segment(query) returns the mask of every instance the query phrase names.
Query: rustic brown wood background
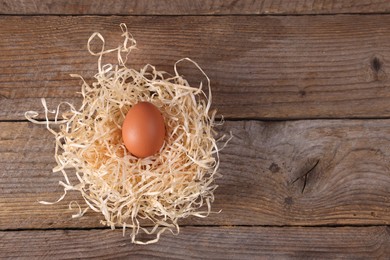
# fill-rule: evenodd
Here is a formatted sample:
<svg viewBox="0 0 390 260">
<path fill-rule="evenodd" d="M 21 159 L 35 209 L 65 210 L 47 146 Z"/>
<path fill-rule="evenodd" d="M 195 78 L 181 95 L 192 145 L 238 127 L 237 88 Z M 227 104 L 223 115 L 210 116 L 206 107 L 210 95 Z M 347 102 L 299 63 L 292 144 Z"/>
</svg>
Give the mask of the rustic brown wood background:
<svg viewBox="0 0 390 260">
<path fill-rule="evenodd" d="M 0 258 L 27 258 L 68 259 L 94 257 L 100 259 L 142 257 L 147 258 L 206 259 L 303 258 L 390 259 L 390 1 L 315 0 L 169 1 L 148 0 L 144 1 L 106 0 L 90 1 L 60 0 L 26 1 L 0 0 Z M 214 106 L 227 120 L 219 130 L 223 133 L 232 131 L 234 138 L 221 154 L 221 177 L 213 209 L 223 211 L 204 219 L 191 218 L 183 220 L 181 232 L 177 237 L 166 233 L 158 244 L 143 246 L 131 244 L 128 236 L 123 237 L 121 230 L 112 231 L 99 225 L 100 215 L 91 213 L 78 220 L 73 220 L 68 205 L 73 199 L 82 203 L 77 193 L 72 193 L 61 203 L 51 206 L 40 205 L 37 200 L 54 200 L 62 194 L 58 182 L 62 177 L 51 172 L 54 162 L 53 138 L 43 127 L 26 122 L 24 112 L 28 110 L 43 111 L 39 99 L 44 96 L 51 107 L 61 101 L 80 103 L 79 91 L 80 81 L 69 77 L 69 73 L 80 73 L 89 78 L 96 72 L 96 59 L 86 51 L 86 41 L 94 31 L 102 32 L 110 47 L 118 43 L 120 31 L 118 25 L 125 22 L 137 40 L 139 49 L 132 54 L 129 64 L 137 69 L 148 62 L 171 73 L 175 61 L 183 57 L 189 57 L 197 61 L 211 78 L 214 96 Z M 187 63 L 179 68 L 187 78 L 194 82 L 201 80 L 201 75 Z"/>
</svg>

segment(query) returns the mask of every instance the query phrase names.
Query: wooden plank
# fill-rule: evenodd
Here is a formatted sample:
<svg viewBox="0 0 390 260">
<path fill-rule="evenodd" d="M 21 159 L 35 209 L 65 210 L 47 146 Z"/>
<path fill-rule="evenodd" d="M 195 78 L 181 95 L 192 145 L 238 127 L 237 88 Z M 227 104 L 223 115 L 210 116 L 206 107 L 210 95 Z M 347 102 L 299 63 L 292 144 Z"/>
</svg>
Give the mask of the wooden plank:
<svg viewBox="0 0 390 260">
<path fill-rule="evenodd" d="M 2 257 L 27 259 L 46 258 L 56 259 L 93 258 L 105 259 L 133 257 L 137 258 L 158 259 L 257 259 L 281 258 L 296 259 L 387 259 L 390 253 L 390 232 L 389 227 L 379 226 L 374 227 L 311 228 L 287 227 L 276 228 L 258 227 L 183 227 L 179 235 L 164 234 L 158 243 L 145 246 L 132 244 L 128 236 L 123 237 L 121 231 L 101 230 L 69 230 L 0 232 L 1 241 L 0 250 Z"/>
<path fill-rule="evenodd" d="M 182 225 L 372 225 L 390 225 L 390 127 L 390 120 L 302 120 L 283 122 L 236 121 L 227 122 L 220 130 L 223 134 L 232 131 L 234 138 L 221 153 L 221 165 L 220 172 L 225 176 L 217 181 L 219 187 L 216 192 L 216 200 L 213 205 L 213 211 L 223 210 L 220 214 L 212 214 L 206 219 L 189 218 L 182 221 Z M 2 122 L 0 126 L 0 186 L 1 190 L 0 203 L 0 229 L 39 228 L 100 227 L 101 215 L 89 213 L 81 219 L 71 219 L 72 211 L 68 209 L 68 204 L 74 200 L 82 203 L 77 193 L 73 193 L 62 202 L 53 206 L 41 205 L 38 200 L 55 201 L 62 193 L 57 183 L 63 178 L 61 174 L 53 174 L 50 169 L 54 166 L 53 149 L 53 139 L 44 126 L 21 122 Z"/>
<path fill-rule="evenodd" d="M 108 47 L 114 47 L 121 41 L 118 23 L 125 22 L 138 41 L 139 49 L 131 55 L 129 65 L 137 69 L 147 63 L 156 65 L 158 69 L 173 72 L 173 64 L 180 58 L 189 57 L 198 62 L 211 78 L 214 95 L 214 107 L 228 118 L 290 119 L 297 118 L 388 118 L 390 114 L 390 81 L 387 63 L 390 59 L 390 16 L 377 15 L 363 16 L 341 16 L 258 17 L 248 16 L 193 17 L 157 16 L 143 17 L 51 17 L 0 17 L 0 72 L 0 102 L 2 106 L 0 120 L 21 120 L 26 110 L 42 110 L 39 98 L 46 97 L 51 106 L 62 100 L 80 102 L 76 93 L 80 88 L 79 80 L 69 78 L 69 73 L 80 73 L 90 80 L 96 72 L 96 58 L 89 55 L 86 49 L 86 41 L 93 32 L 100 31 L 106 39 Z M 186 63 L 179 66 L 179 71 L 197 86 L 204 77 L 190 64 Z M 105 62 L 115 62 L 115 57 L 109 57 Z"/>
<path fill-rule="evenodd" d="M 76 0 L 42 0 L 38 2 L 34 1 L 20 0 L 0 0 L 0 14 L 11 14 L 22 15 L 27 14 L 31 15 L 44 14 L 59 14 L 78 15 L 82 14 L 116 15 L 220 15 L 249 14 L 253 15 L 264 14 L 328 14 L 351 13 L 385 13 L 390 11 L 390 3 L 385 0 L 355 1 L 345 0 L 323 0 L 319 1 L 311 0 L 298 0 L 294 1 L 282 0 L 277 1 L 273 0 L 259 0 L 255 1 L 247 0 L 236 1 L 232 0 L 204 0 L 198 1 L 182 0 L 178 1 L 156 0 L 133 1 L 117 0 L 97 0 L 92 2 L 87 0 L 76 1 Z"/>
</svg>

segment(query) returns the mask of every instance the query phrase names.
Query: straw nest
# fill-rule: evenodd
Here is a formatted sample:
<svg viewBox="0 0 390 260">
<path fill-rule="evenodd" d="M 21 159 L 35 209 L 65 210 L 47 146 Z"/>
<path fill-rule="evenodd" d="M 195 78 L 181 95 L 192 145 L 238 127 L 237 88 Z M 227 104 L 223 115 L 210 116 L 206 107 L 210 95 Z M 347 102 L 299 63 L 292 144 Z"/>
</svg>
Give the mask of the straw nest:
<svg viewBox="0 0 390 260">
<path fill-rule="evenodd" d="M 26 118 L 35 123 L 45 124 L 56 140 L 55 157 L 57 164 L 53 171 L 62 173 L 65 179 L 59 183 L 64 187 L 64 194 L 57 202 L 63 199 L 68 191 L 75 190 L 80 192 L 88 206 L 83 209 L 75 202 L 70 203 L 69 208 L 77 204 L 79 212 L 72 217 L 81 217 L 89 209 L 102 213 L 105 219 L 100 222 L 112 228 L 120 227 L 131 230 L 132 243 L 152 243 L 158 241 L 160 234 L 167 230 L 175 234 L 179 232 L 178 220 L 191 216 L 206 217 L 211 211 L 211 204 L 214 199 L 213 193 L 217 186 L 214 181 L 218 174 L 219 159 L 214 120 L 215 112 L 210 111 L 211 99 L 210 80 L 199 66 L 188 58 L 180 60 L 174 65 L 174 75 L 159 71 L 153 66 L 147 65 L 138 71 L 125 66 L 127 55 L 137 46 L 134 38 L 129 34 L 126 25 L 120 24 L 125 42 L 117 48 L 108 50 L 104 48 L 105 41 L 101 34 L 95 32 L 88 41 L 88 51 L 98 57 L 98 72 L 94 77 L 94 82 L 90 85 L 79 75 L 72 74 L 71 77 L 79 77 L 82 81 L 81 95 L 83 99 L 81 107 L 77 109 L 70 103 L 60 103 L 55 111 L 48 109 L 44 99 L 41 100 L 45 110 L 46 121 L 37 120 L 38 113 L 34 111 L 26 111 Z M 140 101 L 148 101 L 159 108 L 165 119 L 166 133 L 164 145 L 158 153 L 146 158 L 138 158 L 128 153 L 122 141 L 121 127 L 126 114 L 131 107 Z M 204 74 L 207 81 L 208 95 L 203 90 L 202 83 L 197 87 L 192 87 L 177 71 L 177 63 L 187 60 L 191 62 Z M 102 64 L 102 56 L 116 51 L 118 58 L 118 65 Z M 97 37 L 102 41 L 102 49 L 98 52 L 91 51 L 91 41 Z M 149 234 L 146 241 L 140 241 L 137 236 L 143 232 Z M 75 174 L 76 178 L 69 178 L 69 174 Z M 49 114 L 53 114 L 55 119 L 51 120 Z M 61 112 L 63 106 L 66 106 L 65 112 Z"/>
</svg>

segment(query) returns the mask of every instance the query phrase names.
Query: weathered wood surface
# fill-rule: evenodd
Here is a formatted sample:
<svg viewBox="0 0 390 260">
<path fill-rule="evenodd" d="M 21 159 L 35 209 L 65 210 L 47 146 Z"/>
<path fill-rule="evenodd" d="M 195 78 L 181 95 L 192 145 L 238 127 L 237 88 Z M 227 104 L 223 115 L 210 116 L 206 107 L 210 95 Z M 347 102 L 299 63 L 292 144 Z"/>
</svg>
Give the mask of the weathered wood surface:
<svg viewBox="0 0 390 260">
<path fill-rule="evenodd" d="M 131 244 L 129 237 L 123 237 L 121 231 L 101 230 L 60 230 L 38 231 L 17 231 L 0 232 L 1 241 L 0 246 L 0 252 L 2 257 L 29 259 L 41 258 L 54 259 L 96 258 L 103 259 L 133 258 L 154 259 L 276 259 L 387 259 L 390 254 L 390 227 L 378 226 L 376 227 L 364 227 L 318 228 L 308 227 L 304 228 L 294 227 L 271 228 L 267 227 L 183 227 L 178 237 L 168 234 L 162 237 L 158 244 L 145 246 Z"/>
<path fill-rule="evenodd" d="M 80 90 L 80 80 L 70 78 L 69 73 L 79 73 L 90 79 L 96 72 L 96 58 L 89 55 L 86 49 L 87 40 L 93 32 L 98 31 L 106 38 L 108 47 L 114 47 L 121 42 L 119 24 L 125 21 L 138 42 L 139 50 L 132 52 L 129 65 L 137 69 L 147 63 L 155 64 L 158 69 L 174 72 L 172 66 L 176 60 L 185 57 L 193 58 L 208 74 L 212 81 L 215 107 L 228 118 L 286 119 L 299 118 L 388 118 L 390 114 L 390 80 L 388 70 L 388 63 L 390 59 L 390 15 L 339 15 L 335 16 L 145 16 L 122 17 L 118 16 L 40 17 L 0 16 L 0 23 L 0 101 L 1 107 L 0 120 L 23 120 L 25 110 L 42 110 L 39 98 L 45 97 L 51 107 L 63 100 L 80 103 L 76 92 Z M 204 78 L 189 63 L 180 65 L 180 71 L 192 82 L 198 82 Z M 104 60 L 113 63 L 116 59 L 112 57 Z"/>
<path fill-rule="evenodd" d="M 115 0 L 97 0 L 93 1 L 83 0 L 79 1 L 73 0 L 42 0 L 38 1 L 18 0 L 0 0 L 0 14 L 15 14 L 19 15 L 30 14 L 69 14 L 76 15 L 85 14 L 89 15 L 93 14 L 100 15 L 221 15 L 244 14 L 248 15 L 257 14 L 327 14 L 350 13 L 385 13 L 390 11 L 390 1 L 382 0 L 356 1 L 348 0 L 296 0 L 292 1 L 288 0 L 261 0 L 257 1 L 249 0 L 242 0 L 238 1 L 230 0 L 200 0 L 195 1 L 187 0 L 177 0 L 173 1 L 163 0 L 149 0 L 137 1 Z"/>
<path fill-rule="evenodd" d="M 319 0 L 201 1 L 130 1 L 0 0 L 0 258 L 98 258 L 257 259 L 370 259 L 389 259 L 390 253 L 390 81 L 388 70 L 390 57 L 390 2 L 386 0 L 354 1 Z M 88 54 L 85 44 L 92 33 L 99 30 L 106 39 L 108 47 L 116 47 L 121 41 L 118 24 L 124 21 L 136 39 L 139 49 L 133 52 L 128 65 L 138 69 L 148 62 L 172 74 L 174 61 L 187 56 L 198 62 L 212 80 L 213 104 L 229 121 L 219 129 L 223 134 L 232 131 L 234 138 L 221 153 L 221 174 L 213 209 L 221 212 L 204 219 L 190 218 L 183 220 L 180 236 L 165 233 L 158 244 L 141 246 L 131 244 L 129 236 L 122 237 L 122 231 L 104 229 L 99 222 L 101 214 L 89 212 L 81 219 L 70 219 L 74 211 L 67 209 L 72 200 L 84 205 L 77 193 L 71 193 L 60 203 L 50 206 L 38 204 L 38 200 L 54 201 L 63 193 L 57 183 L 63 177 L 50 171 L 54 166 L 52 135 L 43 127 L 24 121 L 24 111 L 31 110 L 43 111 L 39 98 L 45 97 L 52 109 L 62 100 L 80 104 L 80 81 L 69 77 L 69 73 L 81 73 L 89 82 L 96 71 L 96 58 Z M 204 79 L 189 63 L 180 65 L 179 70 L 194 84 Z M 116 62 L 112 55 L 103 61 Z M 289 121 L 272 121 L 268 119 L 277 119 Z"/>
<path fill-rule="evenodd" d="M 216 192 L 216 200 L 212 207 L 216 211 L 222 209 L 222 213 L 210 215 L 207 219 L 188 218 L 182 221 L 184 225 L 367 225 L 390 225 L 390 219 L 390 126 L 390 120 L 302 120 L 282 122 L 238 121 L 228 122 L 220 129 L 222 133 L 232 131 L 234 138 L 221 153 L 221 165 L 220 172 L 225 176 L 217 181 L 220 186 Z M 41 205 L 36 201 L 41 200 L 55 201 L 62 193 L 57 182 L 63 178 L 61 174 L 51 172 L 54 162 L 53 154 L 54 150 L 53 139 L 43 126 L 25 122 L 2 122 L 0 126 L 0 209 L 0 229 L 99 227 L 100 215 L 90 213 L 80 219 L 70 219 L 75 212 L 68 209 L 68 202 L 75 200 L 81 202 L 77 193 L 72 194 L 62 202 L 54 206 Z"/>
</svg>

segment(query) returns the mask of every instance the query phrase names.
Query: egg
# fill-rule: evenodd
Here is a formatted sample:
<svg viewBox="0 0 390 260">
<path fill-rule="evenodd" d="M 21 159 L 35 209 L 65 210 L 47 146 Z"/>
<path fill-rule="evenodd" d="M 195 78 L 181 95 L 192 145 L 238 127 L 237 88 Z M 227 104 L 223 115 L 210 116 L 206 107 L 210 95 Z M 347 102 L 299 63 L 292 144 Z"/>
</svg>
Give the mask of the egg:
<svg viewBox="0 0 390 260">
<path fill-rule="evenodd" d="M 147 157 L 155 154 L 160 150 L 164 142 L 166 129 L 165 131 L 164 119 L 158 108 L 150 102 L 139 102 L 129 110 L 124 120 L 122 127 L 122 136 L 124 144 L 128 151 L 133 155 L 139 158 Z"/>
</svg>

